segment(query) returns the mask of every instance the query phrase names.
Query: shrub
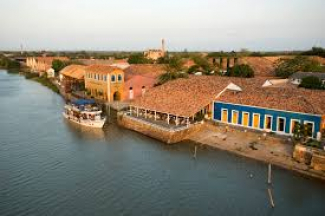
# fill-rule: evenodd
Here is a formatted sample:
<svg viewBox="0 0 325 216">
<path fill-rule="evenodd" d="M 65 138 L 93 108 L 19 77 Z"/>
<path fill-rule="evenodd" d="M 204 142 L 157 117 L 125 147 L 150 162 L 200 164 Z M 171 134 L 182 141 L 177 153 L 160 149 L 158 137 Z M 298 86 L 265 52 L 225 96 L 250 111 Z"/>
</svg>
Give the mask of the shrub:
<svg viewBox="0 0 325 216">
<path fill-rule="evenodd" d="M 26 73 L 25 76 L 26 79 L 32 79 L 40 76 L 36 73 Z"/>
<path fill-rule="evenodd" d="M 310 89 L 324 89 L 324 87 L 321 80 L 317 77 L 313 76 L 310 76 L 303 78 L 301 84 L 300 83 L 299 87 L 302 87 Z"/>
<path fill-rule="evenodd" d="M 226 74 L 228 76 L 235 77 L 250 78 L 254 77 L 254 71 L 250 66 L 246 64 L 241 64 L 243 65 L 236 65 L 232 68 L 229 68 Z"/>
<path fill-rule="evenodd" d="M 277 67 L 275 70 L 275 73 L 277 77 L 286 78 L 290 77 L 293 73 L 300 71 L 307 72 L 318 72 L 323 70 L 319 63 L 304 56 L 297 56 L 296 58 L 290 59 L 281 60 L 281 62 Z"/>
<path fill-rule="evenodd" d="M 198 121 L 202 121 L 204 118 L 204 114 L 200 112 L 197 114 L 196 113 L 195 120 Z"/>
<path fill-rule="evenodd" d="M 188 78 L 188 74 L 187 73 L 177 72 L 168 72 L 166 73 L 165 73 L 159 76 L 158 80 L 158 84 L 163 84 L 169 81 L 174 80 L 180 78 Z"/>
</svg>

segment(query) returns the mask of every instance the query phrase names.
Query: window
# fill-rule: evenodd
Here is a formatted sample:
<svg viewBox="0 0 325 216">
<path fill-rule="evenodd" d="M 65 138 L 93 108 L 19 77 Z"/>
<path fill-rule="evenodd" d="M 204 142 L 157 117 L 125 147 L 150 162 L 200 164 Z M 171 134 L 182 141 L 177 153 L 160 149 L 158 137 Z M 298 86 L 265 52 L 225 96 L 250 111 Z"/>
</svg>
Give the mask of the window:
<svg viewBox="0 0 325 216">
<path fill-rule="evenodd" d="M 118 74 L 118 81 L 121 82 L 122 80 L 122 75 L 120 74 Z"/>
<path fill-rule="evenodd" d="M 277 127 L 277 131 L 279 132 L 283 132 L 284 134 L 285 130 L 285 126 L 286 122 L 285 118 L 281 117 L 278 118 Z"/>
<path fill-rule="evenodd" d="M 296 128 L 300 123 L 300 121 L 296 119 L 291 119 L 291 123 L 290 130 L 291 134 L 293 134 L 295 132 Z"/>
<path fill-rule="evenodd" d="M 239 114 L 239 112 L 234 110 L 232 112 L 232 124 L 238 124 Z"/>
<path fill-rule="evenodd" d="M 249 113 L 247 112 L 243 112 L 242 121 L 242 125 L 248 127 L 249 125 Z"/>
<path fill-rule="evenodd" d="M 268 115 L 265 116 L 264 129 L 267 130 L 272 130 L 272 118 L 273 120 L 272 116 Z"/>
<path fill-rule="evenodd" d="M 227 123 L 228 121 L 228 110 L 224 109 L 222 109 L 222 116 L 221 121 Z"/>
<path fill-rule="evenodd" d="M 133 87 L 130 87 L 129 90 L 129 99 L 131 99 L 132 100 L 134 96 L 133 89 Z"/>
<path fill-rule="evenodd" d="M 255 114 L 254 112 L 253 117 L 253 128 L 259 128 L 260 122 L 260 115 L 259 114 Z"/>
<path fill-rule="evenodd" d="M 314 129 L 314 124 L 313 122 L 305 121 L 304 123 L 307 136 L 309 137 L 313 137 Z"/>
<path fill-rule="evenodd" d="M 111 82 L 115 82 L 116 80 L 116 79 L 115 75 L 112 75 L 111 78 Z"/>
<path fill-rule="evenodd" d="M 107 81 L 107 77 L 108 76 L 104 75 L 104 81 Z"/>
</svg>

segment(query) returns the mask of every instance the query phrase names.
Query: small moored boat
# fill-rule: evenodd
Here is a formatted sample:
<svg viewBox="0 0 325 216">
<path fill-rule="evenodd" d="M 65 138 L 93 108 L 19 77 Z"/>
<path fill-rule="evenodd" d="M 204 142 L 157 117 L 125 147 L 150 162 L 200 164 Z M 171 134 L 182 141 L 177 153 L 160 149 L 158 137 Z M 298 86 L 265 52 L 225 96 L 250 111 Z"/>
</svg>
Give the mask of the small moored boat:
<svg viewBox="0 0 325 216">
<path fill-rule="evenodd" d="M 102 111 L 99 109 L 94 100 L 78 99 L 69 104 L 66 104 L 64 108 L 66 110 L 63 114 L 64 117 L 69 120 L 77 124 L 84 126 L 96 128 L 102 128 L 106 122 L 106 118 L 102 116 Z"/>
</svg>

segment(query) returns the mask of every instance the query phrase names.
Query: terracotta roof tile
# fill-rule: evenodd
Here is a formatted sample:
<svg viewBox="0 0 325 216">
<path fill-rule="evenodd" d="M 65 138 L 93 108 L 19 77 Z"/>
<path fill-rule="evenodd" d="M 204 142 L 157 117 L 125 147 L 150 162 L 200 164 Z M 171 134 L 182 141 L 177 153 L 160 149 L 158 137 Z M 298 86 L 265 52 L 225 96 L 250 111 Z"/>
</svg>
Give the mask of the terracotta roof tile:
<svg viewBox="0 0 325 216">
<path fill-rule="evenodd" d="M 137 106 L 144 108 L 161 112 L 173 114 L 184 117 L 188 117 L 192 116 L 213 101 L 214 98 L 226 87 L 230 84 L 230 80 L 228 78 L 207 76 L 192 76 L 188 79 L 178 79 L 157 87 L 151 89 L 146 92 L 145 96 L 138 99 L 133 102 L 132 105 Z"/>
<path fill-rule="evenodd" d="M 70 65 L 66 67 L 59 72 L 65 76 L 76 79 L 83 79 L 85 74 L 85 70 L 86 66 L 78 65 Z"/>
<path fill-rule="evenodd" d="M 90 72 L 106 74 L 111 73 L 114 71 L 118 70 L 119 71 L 123 71 L 117 67 L 110 66 L 104 65 L 89 65 L 91 66 L 87 66 L 85 70 L 87 71 L 85 72 Z"/>
<path fill-rule="evenodd" d="M 144 64 L 133 64 L 135 65 L 130 65 L 127 69 L 123 70 L 125 71 L 125 79 L 127 80 L 131 77 L 137 75 L 139 75 L 151 78 L 158 78 L 161 74 L 165 73 L 165 66 L 163 65 Z"/>
<path fill-rule="evenodd" d="M 309 90 L 298 88 L 290 84 L 278 87 L 268 88 L 262 86 L 266 79 L 262 78 L 245 79 L 213 76 L 192 76 L 188 79 L 179 79 L 151 89 L 147 91 L 144 97 L 139 98 L 132 103 L 132 105 L 148 109 L 166 113 L 174 114 L 179 116 L 188 117 L 192 116 L 214 100 L 230 103 L 269 108 L 274 109 L 305 113 L 320 114 L 325 114 L 325 104 L 323 100 L 325 97 L 325 91 Z M 220 97 L 216 99 L 216 96 L 226 88 L 231 82 L 239 87 L 243 90 L 240 92 L 226 91 L 222 93 Z"/>
<path fill-rule="evenodd" d="M 263 107 L 271 109 L 291 111 L 294 112 L 298 112 L 316 114 L 325 114 L 325 104 L 323 100 L 325 97 L 325 91 L 315 90 L 310 90 L 299 88 L 289 84 L 285 86 L 269 88 L 260 86 L 253 82 L 251 83 L 245 81 L 238 85 L 244 90 L 235 94 L 230 92 L 226 92 L 220 96 L 219 101 L 230 103 L 240 104 L 252 106 Z"/>
</svg>

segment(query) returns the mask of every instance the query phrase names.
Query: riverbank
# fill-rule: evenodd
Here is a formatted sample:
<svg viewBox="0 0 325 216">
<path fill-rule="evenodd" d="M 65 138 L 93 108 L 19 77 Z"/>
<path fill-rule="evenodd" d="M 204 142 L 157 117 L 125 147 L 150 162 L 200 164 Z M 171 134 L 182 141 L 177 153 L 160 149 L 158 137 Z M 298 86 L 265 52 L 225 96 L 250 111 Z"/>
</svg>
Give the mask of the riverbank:
<svg viewBox="0 0 325 216">
<path fill-rule="evenodd" d="M 302 163 L 295 161 L 292 156 L 294 148 L 293 143 L 288 139 L 277 137 L 264 137 L 260 134 L 249 131 L 242 131 L 234 129 L 228 129 L 226 133 L 226 127 L 222 126 L 216 126 L 208 124 L 205 124 L 203 129 L 199 132 L 191 136 L 189 140 L 199 144 L 206 145 L 218 149 L 230 152 L 234 154 L 256 160 L 269 164 L 270 163 L 288 170 L 294 171 L 303 175 L 323 180 L 325 181 L 325 172 L 313 170 L 308 166 Z"/>
<path fill-rule="evenodd" d="M 25 72 L 20 73 L 24 75 L 26 79 L 29 79 L 37 82 L 50 89 L 54 92 L 58 94 L 60 94 L 60 90 L 59 89 L 53 82 L 53 81 L 44 76 L 41 76 L 41 77 L 37 74 L 35 73 Z"/>
</svg>

